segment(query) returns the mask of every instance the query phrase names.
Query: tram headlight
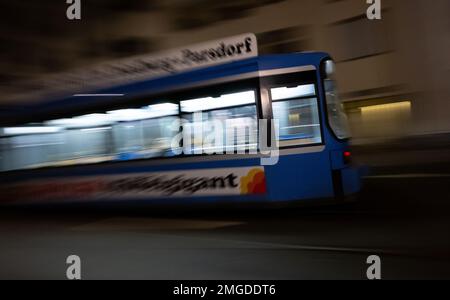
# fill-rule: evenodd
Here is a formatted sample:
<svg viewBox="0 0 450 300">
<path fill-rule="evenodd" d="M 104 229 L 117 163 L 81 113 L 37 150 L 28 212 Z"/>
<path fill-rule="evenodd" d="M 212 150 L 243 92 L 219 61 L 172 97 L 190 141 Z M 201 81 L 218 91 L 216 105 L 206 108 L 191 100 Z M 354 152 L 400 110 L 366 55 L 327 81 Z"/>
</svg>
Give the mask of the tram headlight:
<svg viewBox="0 0 450 300">
<path fill-rule="evenodd" d="M 324 74 L 326 79 L 332 79 L 334 76 L 336 69 L 336 67 L 334 61 L 330 60 L 328 60 L 324 62 Z"/>
</svg>

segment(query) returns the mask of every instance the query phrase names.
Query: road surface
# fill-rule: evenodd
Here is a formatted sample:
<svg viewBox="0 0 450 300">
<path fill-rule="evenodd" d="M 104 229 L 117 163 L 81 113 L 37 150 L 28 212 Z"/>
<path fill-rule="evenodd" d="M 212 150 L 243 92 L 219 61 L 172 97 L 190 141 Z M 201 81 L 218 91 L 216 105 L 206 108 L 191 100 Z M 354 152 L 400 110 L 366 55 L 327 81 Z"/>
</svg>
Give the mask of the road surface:
<svg viewBox="0 0 450 300">
<path fill-rule="evenodd" d="M 205 209 L 183 210 L 154 210 L 150 208 L 119 209 L 115 208 L 105 209 L 101 207 L 76 209 L 0 209 L 0 279 L 66 279 L 66 258 L 73 253 L 81 258 L 81 274 L 84 279 L 365 279 L 368 266 L 366 260 L 369 255 L 378 255 L 381 259 L 381 271 L 383 279 L 450 279 L 450 171 L 441 165 L 429 164 L 419 168 L 385 167 L 364 179 L 364 188 L 357 203 L 340 206 L 313 208 L 286 208 L 252 211 L 235 208 L 226 210 Z"/>
</svg>

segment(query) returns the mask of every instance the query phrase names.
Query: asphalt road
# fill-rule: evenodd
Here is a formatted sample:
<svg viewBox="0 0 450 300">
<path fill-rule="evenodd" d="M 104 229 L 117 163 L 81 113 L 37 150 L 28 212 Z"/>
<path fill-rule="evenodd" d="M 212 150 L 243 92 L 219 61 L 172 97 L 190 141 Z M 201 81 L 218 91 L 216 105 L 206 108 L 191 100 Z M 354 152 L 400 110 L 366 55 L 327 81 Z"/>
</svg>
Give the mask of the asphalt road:
<svg viewBox="0 0 450 300">
<path fill-rule="evenodd" d="M 81 258 L 82 279 L 365 279 L 368 265 L 365 261 L 370 254 L 380 255 L 381 261 L 382 279 L 415 279 L 450 278 L 450 199 L 449 194 L 450 174 L 435 173 L 417 174 L 397 174 L 379 174 L 365 179 L 365 185 L 357 203 L 334 207 L 269 209 L 256 211 L 234 209 L 224 210 L 204 209 L 197 211 L 154 210 L 146 208 L 124 210 L 95 208 L 44 210 L 0 209 L 0 279 L 66 279 L 66 258 L 73 253 Z"/>
</svg>

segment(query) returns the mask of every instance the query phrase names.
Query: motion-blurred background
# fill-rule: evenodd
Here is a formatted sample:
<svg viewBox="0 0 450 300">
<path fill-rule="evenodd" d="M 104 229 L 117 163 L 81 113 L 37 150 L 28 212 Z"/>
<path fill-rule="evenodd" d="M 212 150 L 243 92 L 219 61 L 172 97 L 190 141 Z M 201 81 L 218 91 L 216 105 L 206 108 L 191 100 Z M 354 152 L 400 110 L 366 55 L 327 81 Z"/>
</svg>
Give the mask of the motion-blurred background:
<svg viewBox="0 0 450 300">
<path fill-rule="evenodd" d="M 450 71 L 450 23 L 448 16 L 450 5 L 449 0 L 382 0 L 382 20 L 369 21 L 366 17 L 367 3 L 363 0 L 247 0 L 209 1 L 205 0 L 135 0 L 131 1 L 111 0 L 81 1 L 82 18 L 78 21 L 69 21 L 66 17 L 67 4 L 65 0 L 15 1 L 1 0 L 0 39 L 0 109 L 7 109 L 14 101 L 14 94 L 35 88 L 26 83 L 31 79 L 54 73 L 116 59 L 180 46 L 246 32 L 256 32 L 261 53 L 276 53 L 315 50 L 328 51 L 337 62 L 341 95 L 351 123 L 355 144 L 376 143 L 403 137 L 416 138 L 450 132 L 450 86 L 448 82 Z"/>
<path fill-rule="evenodd" d="M 356 205 L 311 210 L 265 211 L 261 213 L 228 214 L 219 210 L 197 214 L 166 211 L 156 214 L 151 210 L 140 210 L 103 212 L 104 208 L 60 213 L 0 209 L 0 278 L 66 278 L 66 256 L 76 253 L 83 258 L 83 278 L 207 279 L 245 279 L 366 278 L 366 257 L 377 252 L 383 259 L 383 278 L 450 278 L 450 217 L 449 186 L 450 170 L 450 0 L 382 0 L 382 19 L 370 21 L 366 17 L 367 4 L 365 0 L 81 0 L 81 20 L 70 21 L 66 18 L 67 0 L 0 0 L 0 113 L 33 100 L 16 96 L 37 90 L 34 79 L 104 62 L 248 32 L 256 33 L 261 54 L 316 50 L 329 52 L 336 60 L 340 92 L 352 129 L 355 160 L 371 168 L 370 176 L 365 176 L 363 189 Z M 6 154 L 3 161 L 15 161 Z"/>
</svg>

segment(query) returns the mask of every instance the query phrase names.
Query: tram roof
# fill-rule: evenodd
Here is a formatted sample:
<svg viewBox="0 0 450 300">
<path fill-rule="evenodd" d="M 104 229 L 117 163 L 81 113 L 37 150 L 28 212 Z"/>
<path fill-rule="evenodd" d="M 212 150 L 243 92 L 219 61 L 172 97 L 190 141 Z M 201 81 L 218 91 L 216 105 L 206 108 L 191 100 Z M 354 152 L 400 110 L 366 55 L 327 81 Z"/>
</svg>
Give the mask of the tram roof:
<svg viewBox="0 0 450 300">
<path fill-rule="evenodd" d="M 122 95 L 119 100 L 125 102 L 129 99 L 150 94 L 157 94 L 174 90 L 182 89 L 183 87 L 208 85 L 208 83 L 222 78 L 255 72 L 286 68 L 306 66 L 313 66 L 317 69 L 324 58 L 329 57 L 328 53 L 322 52 L 297 52 L 299 53 L 277 54 L 263 55 L 207 67 L 200 68 L 150 79 L 137 81 L 99 89 L 95 90 L 83 91 L 85 96 L 81 97 L 74 94 L 44 99 L 30 99 L 30 102 L 5 109 L 0 111 L 0 116 L 4 121 L 10 119 L 14 120 L 15 116 L 24 116 L 30 114 L 38 114 L 43 113 L 63 107 L 74 107 L 86 106 L 93 102 L 98 104 L 102 102 L 107 103 L 115 96 Z M 106 96 L 94 96 L 97 95 L 111 95 L 110 97 Z"/>
</svg>

